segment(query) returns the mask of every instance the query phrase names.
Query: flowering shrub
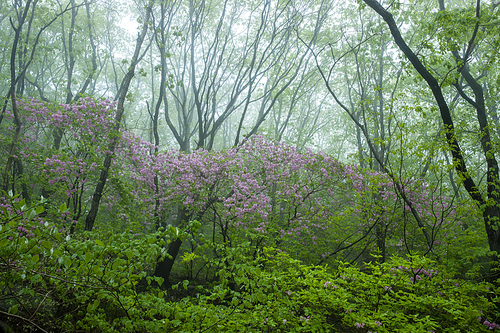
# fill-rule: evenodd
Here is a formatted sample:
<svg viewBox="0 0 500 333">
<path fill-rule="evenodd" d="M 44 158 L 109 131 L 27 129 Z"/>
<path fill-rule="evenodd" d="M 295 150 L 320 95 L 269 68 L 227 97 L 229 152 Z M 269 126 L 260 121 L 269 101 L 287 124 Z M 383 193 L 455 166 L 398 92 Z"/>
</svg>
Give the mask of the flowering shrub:
<svg viewBox="0 0 500 333">
<path fill-rule="evenodd" d="M 168 151 L 154 156 L 152 164 L 160 185 L 157 198 L 160 202 L 158 215 L 164 226 L 175 221 L 177 212 L 172 207 L 182 206 L 189 219 L 198 220 L 202 225 L 201 233 L 211 237 L 212 245 L 223 243 L 233 244 L 248 240 L 255 245 L 276 246 L 307 263 L 318 263 L 331 261 L 337 257 L 353 260 L 362 250 L 377 251 L 377 246 L 384 246 L 386 252 L 404 254 L 408 251 L 415 253 L 428 253 L 429 249 L 421 229 L 414 221 L 408 208 L 394 190 L 394 183 L 386 176 L 340 163 L 327 155 L 310 151 L 299 152 L 289 145 L 270 141 L 257 136 L 247 140 L 237 147 L 219 152 L 196 151 L 190 154 Z M 453 199 L 435 193 L 435 189 L 420 181 L 405 183 L 405 191 L 423 221 L 433 240 L 432 252 L 438 255 L 447 255 L 448 246 L 456 240 L 451 237 L 462 231 L 463 223 L 472 222 L 474 217 L 457 211 Z M 139 184 L 153 184 L 143 177 Z M 141 176 L 148 175 L 145 171 Z"/>
<path fill-rule="evenodd" d="M 71 104 L 55 104 L 45 103 L 32 99 L 18 100 L 17 104 L 22 118 L 22 139 L 17 148 L 16 156 L 25 169 L 18 181 L 28 187 L 32 196 L 44 195 L 56 208 L 63 202 L 68 208 L 68 213 L 62 217 L 60 227 L 69 231 L 83 227 L 78 222 L 84 219 L 103 165 L 104 156 L 112 141 L 119 140 L 114 153 L 114 159 L 102 205 L 105 214 L 98 215 L 101 229 L 107 227 L 114 232 L 127 230 L 136 233 L 148 227 L 153 213 L 151 204 L 154 200 L 150 194 L 144 196 L 137 181 L 145 180 L 134 175 L 150 169 L 152 145 L 136 137 L 128 131 L 113 132 L 115 104 L 107 100 L 85 97 Z M 0 149 L 8 147 L 8 142 L 4 141 L 0 143 Z M 47 211 L 48 215 L 52 212 L 49 205 Z"/>
<path fill-rule="evenodd" d="M 34 196 L 41 194 L 50 200 L 45 204 L 46 211 L 61 231 L 72 233 L 81 230 L 102 168 L 103 158 L 112 141 L 117 140 L 113 161 L 101 202 L 95 227 L 104 232 L 127 232 L 136 235 L 152 233 L 159 226 L 173 225 L 193 236 L 191 251 L 197 251 L 199 268 L 206 267 L 208 248 L 220 243 L 236 244 L 248 240 L 255 246 L 276 246 L 309 264 L 332 263 L 337 258 L 363 261 L 372 252 L 380 252 L 385 260 L 385 254 L 429 253 L 452 259 L 449 264 L 469 258 L 470 267 L 464 270 L 460 264 L 456 269 L 466 273 L 473 265 L 478 253 L 485 253 L 485 246 L 478 243 L 477 217 L 466 209 L 470 204 L 458 204 L 444 192 L 419 180 L 399 180 L 402 191 L 409 198 L 424 224 L 424 228 L 431 237 L 432 249 L 424 236 L 421 227 L 415 223 L 409 207 L 403 201 L 392 180 L 382 174 L 340 163 L 327 155 L 306 150 L 300 152 L 287 144 L 270 141 L 258 136 L 245 140 L 241 145 L 224 151 L 210 152 L 201 149 L 189 154 L 173 150 L 154 152 L 156 147 L 127 131 L 112 133 L 114 106 L 112 102 L 85 97 L 70 105 L 53 105 L 29 99 L 17 102 L 23 118 L 23 139 L 18 148 L 18 156 L 24 167 L 24 173 L 16 183 L 27 185 Z M 459 245 L 465 236 L 470 240 L 470 251 Z M 201 223 L 196 235 L 190 226 L 194 220 Z M 68 208 L 65 214 L 56 214 L 61 203 Z M 54 146 L 54 136 L 60 137 L 59 150 Z M 179 207 L 185 215 L 179 225 Z"/>
</svg>

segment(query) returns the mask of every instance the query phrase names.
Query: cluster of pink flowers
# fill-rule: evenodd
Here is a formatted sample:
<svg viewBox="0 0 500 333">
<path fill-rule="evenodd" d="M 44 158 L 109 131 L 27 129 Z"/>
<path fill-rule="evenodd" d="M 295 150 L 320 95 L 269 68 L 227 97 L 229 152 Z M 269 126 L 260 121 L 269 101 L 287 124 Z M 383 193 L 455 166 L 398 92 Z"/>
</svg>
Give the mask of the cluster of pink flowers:
<svg viewBox="0 0 500 333">
<path fill-rule="evenodd" d="M 308 323 L 309 319 L 310 321 L 311 316 L 300 316 L 300 320 L 306 322 L 304 323 Z"/>
<path fill-rule="evenodd" d="M 51 190 L 52 196 L 61 196 L 66 200 L 89 202 L 99 175 L 105 153 L 113 153 L 112 169 L 102 203 L 108 211 L 113 211 L 117 218 L 127 224 L 129 219 L 117 205 L 125 197 L 133 198 L 134 218 L 141 219 L 145 230 L 150 229 L 154 215 L 161 221 L 173 220 L 180 204 L 190 213 L 209 212 L 218 219 L 218 225 L 224 226 L 226 232 L 251 231 L 261 236 L 271 234 L 281 242 L 300 242 L 305 246 L 319 246 L 327 248 L 335 242 L 341 234 L 353 234 L 376 223 L 384 223 L 388 234 L 398 241 L 404 237 L 397 226 L 406 208 L 395 191 L 393 181 L 382 173 L 362 171 L 357 166 L 342 164 L 326 154 L 307 150 L 300 151 L 284 143 L 271 141 L 259 136 L 253 136 L 237 147 L 223 151 L 211 152 L 201 149 L 188 154 L 175 150 L 156 152 L 158 148 L 125 130 L 113 134 L 115 106 L 113 102 L 86 97 L 73 104 L 50 105 L 31 99 L 17 101 L 23 117 L 23 148 L 19 151 L 27 167 L 45 178 L 46 183 L 40 185 Z M 455 215 L 448 197 L 437 195 L 434 190 L 420 180 L 408 180 L 403 183 L 404 191 L 425 221 L 435 221 L 443 231 Z M 62 135 L 61 149 L 55 152 L 51 145 L 55 129 Z M 115 151 L 108 152 L 112 140 L 117 140 Z M 328 257 L 331 253 L 322 253 L 322 258 Z M 424 271 L 416 276 L 427 275 Z"/>
<path fill-rule="evenodd" d="M 489 320 L 484 320 L 483 323 L 489 330 L 493 330 L 498 329 L 500 330 L 500 325 L 496 323 L 488 321 Z M 478 319 L 479 323 L 480 321 L 481 323 L 482 319 L 480 316 Z"/>
<path fill-rule="evenodd" d="M 54 105 L 38 101 L 34 99 L 18 100 L 17 105 L 20 110 L 22 120 L 26 133 L 25 137 L 30 137 L 32 142 L 39 141 L 50 131 L 55 128 L 63 129 L 69 135 L 68 139 L 86 136 L 93 142 L 97 142 L 97 139 L 110 131 L 114 122 L 113 116 L 115 107 L 115 103 L 108 100 L 96 100 L 90 97 L 85 97 L 72 104 L 64 104 Z"/>
<path fill-rule="evenodd" d="M 331 289 L 336 289 L 339 288 L 335 285 L 333 285 L 332 286 L 330 281 L 326 281 L 323 285 L 325 289 L 327 289 L 331 286 L 330 290 Z"/>
</svg>

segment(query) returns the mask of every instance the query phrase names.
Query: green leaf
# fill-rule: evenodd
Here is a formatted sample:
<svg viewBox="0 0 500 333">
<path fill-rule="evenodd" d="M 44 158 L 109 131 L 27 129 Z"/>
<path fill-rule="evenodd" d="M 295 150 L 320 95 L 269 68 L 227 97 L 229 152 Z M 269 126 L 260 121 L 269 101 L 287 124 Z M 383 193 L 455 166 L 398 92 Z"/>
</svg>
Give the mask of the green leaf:
<svg viewBox="0 0 500 333">
<path fill-rule="evenodd" d="M 27 215 L 27 219 L 30 220 L 37 215 L 36 214 L 36 213 L 34 209 L 30 209 Z"/>
<path fill-rule="evenodd" d="M 25 211 L 27 208 L 26 204 L 25 199 L 23 199 L 17 204 L 14 205 L 21 208 L 20 209 L 21 211 Z"/>
<path fill-rule="evenodd" d="M 93 270 L 94 274 L 95 274 L 100 277 L 103 275 L 102 271 L 100 267 L 101 266 L 96 265 L 94 267 L 93 265 Z"/>
<path fill-rule="evenodd" d="M 91 254 L 87 252 L 86 254 L 85 252 L 84 259 L 85 263 L 88 263 L 93 259 Z"/>
<path fill-rule="evenodd" d="M 6 246 L 9 242 L 9 240 L 5 238 L 6 239 L 1 240 L 0 243 L 0 247 L 2 247 Z"/>
<path fill-rule="evenodd" d="M 43 206 L 38 206 L 36 209 L 36 213 L 37 215 L 40 214 L 45 210 Z"/>
<path fill-rule="evenodd" d="M 164 280 L 164 278 L 160 277 L 155 277 L 155 280 L 158 284 L 160 286 L 163 284 Z"/>
<path fill-rule="evenodd" d="M 104 241 L 103 243 L 101 240 L 96 239 L 95 242 L 96 244 L 102 247 L 105 247 Z"/>
<path fill-rule="evenodd" d="M 128 259 L 132 259 L 130 258 L 134 257 L 134 252 L 130 250 L 125 253 Z"/>
<path fill-rule="evenodd" d="M 29 288 L 23 288 L 23 291 L 22 289 L 21 293 L 25 293 L 30 295 L 33 296 L 34 296 L 35 292 L 33 289 Z"/>
<path fill-rule="evenodd" d="M 69 256 L 65 258 L 63 262 L 66 267 L 67 268 L 71 267 L 72 263 L 72 261 Z"/>
<path fill-rule="evenodd" d="M 52 243 L 48 241 L 44 240 L 42 242 L 42 246 L 47 249 L 51 249 L 52 247 Z"/>
<path fill-rule="evenodd" d="M 33 263 L 37 263 L 39 260 L 39 255 L 35 255 L 31 258 L 31 262 Z"/>
</svg>

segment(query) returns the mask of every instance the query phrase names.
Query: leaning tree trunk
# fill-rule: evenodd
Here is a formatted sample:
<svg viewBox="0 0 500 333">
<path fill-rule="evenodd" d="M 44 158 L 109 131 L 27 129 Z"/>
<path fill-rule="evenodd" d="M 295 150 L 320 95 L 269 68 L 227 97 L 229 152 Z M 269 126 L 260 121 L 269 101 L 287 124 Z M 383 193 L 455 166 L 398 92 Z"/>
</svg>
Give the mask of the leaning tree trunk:
<svg viewBox="0 0 500 333">
<path fill-rule="evenodd" d="M 481 130 L 481 143 L 487 164 L 487 188 L 486 197 L 481 193 L 468 171 L 462 150 L 456 137 L 456 133 L 449 107 L 443 96 L 441 88 L 437 80 L 426 68 L 406 43 L 401 34 L 391 14 L 375 0 L 362 0 L 382 17 L 387 24 L 397 45 L 409 60 L 413 66 L 426 82 L 431 90 L 438 105 L 445 129 L 447 142 L 453 158 L 453 162 L 457 173 L 469 195 L 482 210 L 484 222 L 490 250 L 500 254 L 500 230 L 499 226 L 500 220 L 500 195 L 497 190 L 499 186 L 498 165 L 496 158 L 492 151 L 491 139 L 488 129 L 488 123 L 482 100 L 482 92 L 478 90 L 475 80 L 471 77 L 465 64 L 470 53 L 468 49 L 463 60 L 464 65 L 458 70 L 471 86 L 476 97 L 476 102 L 467 97 L 461 90 L 459 86 L 455 85 L 462 97 L 476 109 L 477 117 Z M 500 274 L 494 269 L 499 265 L 495 264 L 490 268 L 491 280 L 498 278 Z M 472 45 L 477 32 L 477 22 L 474 34 L 468 45 Z M 479 22 L 479 0 L 476 7 L 476 15 Z"/>
<path fill-rule="evenodd" d="M 146 15 L 141 33 L 137 39 L 135 51 L 129 69 L 122 82 L 117 107 L 117 112 L 115 118 L 115 126 L 114 131 L 118 132 L 120 128 L 120 124 L 124 110 L 124 103 L 131 81 L 135 74 L 135 68 L 139 59 L 140 51 L 148 30 L 150 17 L 153 3 L 150 1 L 146 10 Z M 86 219 L 85 226 L 85 230 L 89 231 L 93 229 L 103 191 L 105 187 L 114 153 L 117 143 L 117 139 L 113 139 L 109 146 L 105 156 L 103 167 L 95 190 L 92 199 L 91 207 Z"/>
</svg>

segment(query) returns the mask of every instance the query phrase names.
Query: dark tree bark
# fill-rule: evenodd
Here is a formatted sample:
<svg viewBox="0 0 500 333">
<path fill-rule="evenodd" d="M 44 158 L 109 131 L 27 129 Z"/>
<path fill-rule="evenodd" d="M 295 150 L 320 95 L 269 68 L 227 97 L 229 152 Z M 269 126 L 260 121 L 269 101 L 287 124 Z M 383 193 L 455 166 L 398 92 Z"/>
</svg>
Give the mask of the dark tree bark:
<svg viewBox="0 0 500 333">
<path fill-rule="evenodd" d="M 167 256 L 163 260 L 159 260 L 156 267 L 153 275 L 157 277 L 162 277 L 164 280 L 164 284 L 161 286 L 168 288 L 171 286 L 170 277 L 171 272 L 176 258 L 178 254 L 183 242 L 180 238 L 174 238 L 172 242 L 168 244 L 167 251 Z M 178 209 L 177 219 L 176 223 L 178 228 L 185 227 L 189 221 L 189 216 L 187 211 L 180 206 Z"/>
<path fill-rule="evenodd" d="M 135 74 L 135 68 L 139 59 L 142 46 L 149 28 L 149 22 L 152 10 L 153 3 L 150 1 L 146 9 L 146 13 L 142 30 L 137 39 L 134 54 L 129 69 L 124 78 L 121 84 L 117 107 L 117 112 L 115 118 L 115 126 L 114 131 L 118 133 L 124 111 L 124 103 L 131 81 Z M 103 191 L 105 187 L 114 153 L 117 143 L 117 139 L 112 139 L 105 156 L 102 170 L 95 190 L 93 196 L 90 210 L 86 218 L 85 227 L 85 231 L 90 231 L 93 229 Z"/>
<path fill-rule="evenodd" d="M 9 150 L 9 154 L 3 176 L 3 190 L 7 193 L 9 185 L 9 176 L 12 165 L 14 161 L 14 157 L 13 157 L 15 149 L 20 133 L 22 124 L 21 122 L 16 103 L 16 94 L 15 89 L 17 81 L 20 76 L 24 75 L 24 71 L 16 78 L 15 64 L 21 32 L 31 5 L 31 0 L 28 0 L 22 12 L 18 16 L 18 24 L 16 28 L 12 20 L 10 21 L 11 25 L 15 32 L 14 38 L 11 51 L 10 64 L 10 78 L 11 82 L 9 96 L 11 102 L 12 110 L 14 117 L 15 130 L 10 149 Z M 8 102 L 6 102 L 2 114 L 4 112 Z M 37 1 L 35 0 L 32 6 L 36 6 Z"/>
<path fill-rule="evenodd" d="M 462 150 L 455 134 L 455 128 L 448 104 L 445 100 L 440 86 L 436 78 L 429 72 L 416 55 L 405 42 L 391 14 L 375 0 L 363 0 L 366 4 L 382 17 L 387 24 L 396 43 L 399 48 L 426 82 L 433 94 L 440 111 L 441 118 L 444 124 L 448 146 L 451 152 L 455 169 L 465 188 L 470 196 L 482 211 L 486 231 L 490 250 L 500 254 L 500 230 L 499 226 L 500 218 L 500 196 L 498 190 L 500 184 L 498 174 L 498 163 L 492 149 L 492 144 L 489 132 L 489 127 L 484 106 L 484 100 L 481 87 L 472 77 L 468 71 L 466 63 L 472 51 L 479 21 L 480 7 L 480 1 L 477 0 L 476 9 L 476 16 L 478 20 L 473 35 L 468 44 L 467 50 L 462 60 L 454 51 L 455 59 L 462 64 L 459 68 L 460 73 L 470 86 L 475 96 L 475 101 L 465 95 L 458 84 L 454 84 L 462 97 L 476 109 L 478 122 L 481 130 L 481 144 L 487 165 L 487 183 L 486 196 L 481 193 L 468 171 Z M 491 272 L 492 277 L 497 277 L 498 273 Z"/>
</svg>

